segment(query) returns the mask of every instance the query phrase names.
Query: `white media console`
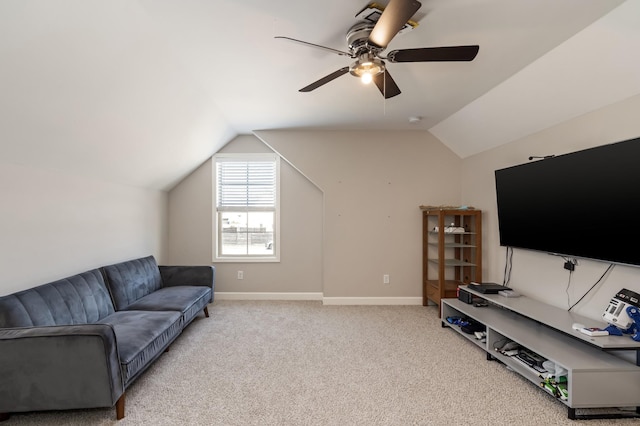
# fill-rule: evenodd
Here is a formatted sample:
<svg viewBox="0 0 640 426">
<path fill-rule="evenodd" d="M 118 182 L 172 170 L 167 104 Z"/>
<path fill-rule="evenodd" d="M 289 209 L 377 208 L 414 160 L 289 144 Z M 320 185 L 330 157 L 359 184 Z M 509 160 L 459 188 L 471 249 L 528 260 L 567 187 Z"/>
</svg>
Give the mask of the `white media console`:
<svg viewBox="0 0 640 426">
<path fill-rule="evenodd" d="M 588 327 L 605 327 L 602 323 L 526 297 L 509 298 L 495 294 L 483 294 L 462 286 L 463 290 L 489 302 L 487 306 L 479 307 L 449 298 L 441 300 L 441 318 L 443 327 L 448 326 L 487 352 L 487 360 L 498 360 L 537 385 L 542 381 L 539 373 L 514 358 L 495 351 L 494 347 L 506 339 L 513 341 L 564 368 L 568 371 L 567 377 L 568 399 L 559 401 L 568 406 L 568 415 L 570 419 L 584 418 L 637 416 L 640 411 L 640 343 L 633 340 L 629 335 L 589 337 L 573 329 L 573 323 L 581 323 Z M 472 334 L 464 333 L 461 328 L 449 323 L 446 317 L 460 317 L 474 320 L 486 326 L 486 341 L 479 340 Z M 576 409 L 607 408 L 620 408 L 633 407 L 635 411 L 618 412 L 613 414 L 576 415 Z M 635 363 L 614 355 L 613 351 L 632 351 Z"/>
</svg>

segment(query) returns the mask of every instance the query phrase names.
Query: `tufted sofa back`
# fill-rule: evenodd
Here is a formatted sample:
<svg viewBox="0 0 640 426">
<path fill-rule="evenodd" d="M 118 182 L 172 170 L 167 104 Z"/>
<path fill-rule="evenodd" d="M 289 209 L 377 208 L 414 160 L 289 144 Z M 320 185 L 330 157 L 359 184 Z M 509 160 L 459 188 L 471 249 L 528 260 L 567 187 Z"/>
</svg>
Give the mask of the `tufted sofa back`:
<svg viewBox="0 0 640 426">
<path fill-rule="evenodd" d="M 128 261 L 103 267 L 106 284 L 110 291 L 116 310 L 124 310 L 131 304 L 141 298 L 163 287 L 158 264 L 153 256 L 148 256 L 143 258 Z"/>
<path fill-rule="evenodd" d="M 113 305 L 100 270 L 95 269 L 80 274 L 5 296 L 0 297 L 0 328 L 64 325 L 72 325 L 94 323 L 114 312 Z"/>
</svg>

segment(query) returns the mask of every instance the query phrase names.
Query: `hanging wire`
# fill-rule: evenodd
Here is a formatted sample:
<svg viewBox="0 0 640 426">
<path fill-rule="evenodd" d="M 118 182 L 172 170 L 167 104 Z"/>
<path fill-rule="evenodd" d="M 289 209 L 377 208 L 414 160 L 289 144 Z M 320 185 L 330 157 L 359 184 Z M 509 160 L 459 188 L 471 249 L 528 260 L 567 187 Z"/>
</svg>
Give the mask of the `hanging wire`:
<svg viewBox="0 0 640 426">
<path fill-rule="evenodd" d="M 615 264 L 610 264 L 601 276 L 587 291 L 581 298 L 568 308 L 568 312 L 569 311 L 584 299 L 584 297 L 592 291 L 594 287 L 600 283 L 603 279 L 615 266 Z"/>
<path fill-rule="evenodd" d="M 567 299 L 567 304 L 568 306 L 571 306 L 569 291 L 569 289 L 571 285 L 571 280 L 573 272 L 573 270 L 569 270 L 569 276 L 567 284 L 565 291 Z M 569 309 L 570 311 L 571 307 Z"/>
<path fill-rule="evenodd" d="M 505 266 L 503 278 L 503 285 L 507 287 L 510 281 L 512 267 L 513 249 L 513 248 L 508 246 L 506 249 Z"/>
</svg>

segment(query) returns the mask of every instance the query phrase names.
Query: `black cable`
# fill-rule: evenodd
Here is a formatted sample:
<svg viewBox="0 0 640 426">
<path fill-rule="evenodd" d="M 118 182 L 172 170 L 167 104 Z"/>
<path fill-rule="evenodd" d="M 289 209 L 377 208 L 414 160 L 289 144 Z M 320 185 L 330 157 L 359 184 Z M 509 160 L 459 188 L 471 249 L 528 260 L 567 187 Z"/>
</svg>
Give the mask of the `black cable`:
<svg viewBox="0 0 640 426">
<path fill-rule="evenodd" d="M 506 281 L 508 266 L 508 258 L 509 248 L 507 245 L 505 253 L 505 265 L 503 275 L 503 285 L 506 285 Z"/>
<path fill-rule="evenodd" d="M 514 252 L 513 248 L 511 248 L 510 257 L 510 267 L 509 272 L 507 285 L 510 281 L 513 264 L 513 256 Z"/>
<path fill-rule="evenodd" d="M 602 280 L 615 266 L 615 264 L 610 264 L 601 276 L 587 291 L 582 297 L 572 305 L 569 307 L 568 311 L 569 311 L 579 303 L 583 300 L 584 297 L 592 291 L 595 286 L 599 284 Z"/>
<path fill-rule="evenodd" d="M 569 270 L 569 276 L 566 288 L 565 290 L 567 298 L 567 305 L 570 306 L 571 306 L 569 291 L 570 286 L 571 284 L 571 280 L 573 271 L 571 270 Z M 572 307 L 569 307 L 569 311 L 571 308 Z"/>
<path fill-rule="evenodd" d="M 509 284 L 511 273 L 512 267 L 513 249 L 512 247 L 508 247 L 507 246 L 505 256 L 506 254 L 505 261 L 505 268 L 503 278 L 503 285 L 506 286 Z"/>
<path fill-rule="evenodd" d="M 507 277 L 507 282 L 506 280 L 505 287 L 506 285 L 507 287 L 510 282 L 511 275 L 513 264 L 513 254 L 514 252 L 513 247 L 510 247 L 509 258 L 509 269 Z"/>
<path fill-rule="evenodd" d="M 571 303 L 569 291 L 571 284 L 572 273 L 575 269 L 575 267 L 578 263 L 577 259 L 573 258 L 569 258 L 564 256 L 558 255 L 565 261 L 564 268 L 569 271 L 569 276 L 567 284 L 565 291 L 567 299 L 567 306 L 571 307 Z"/>
</svg>

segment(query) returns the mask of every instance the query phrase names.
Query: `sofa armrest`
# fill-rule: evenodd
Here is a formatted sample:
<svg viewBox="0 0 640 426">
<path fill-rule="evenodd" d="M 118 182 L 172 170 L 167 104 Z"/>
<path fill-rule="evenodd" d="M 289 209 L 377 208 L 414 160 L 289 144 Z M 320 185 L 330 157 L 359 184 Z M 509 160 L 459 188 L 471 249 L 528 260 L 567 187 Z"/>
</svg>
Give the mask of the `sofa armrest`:
<svg viewBox="0 0 640 426">
<path fill-rule="evenodd" d="M 124 388 L 115 334 L 111 326 L 106 324 L 87 324 L 83 325 L 53 326 L 0 329 L 0 409 L 0 413 L 49 410 L 71 409 L 113 406 L 124 392 Z"/>
<path fill-rule="evenodd" d="M 215 266 L 159 266 L 163 287 L 186 285 L 193 286 L 206 286 L 212 288 L 212 295 L 215 285 Z"/>
</svg>

